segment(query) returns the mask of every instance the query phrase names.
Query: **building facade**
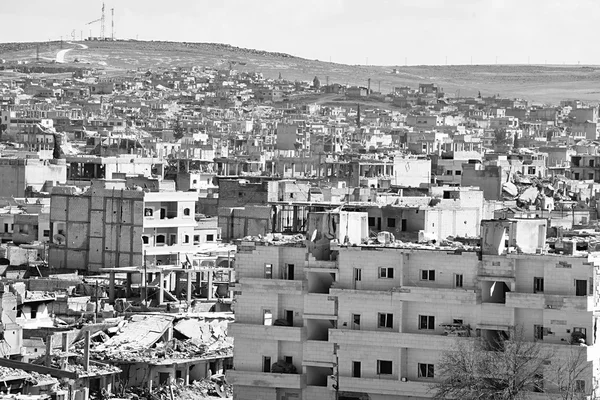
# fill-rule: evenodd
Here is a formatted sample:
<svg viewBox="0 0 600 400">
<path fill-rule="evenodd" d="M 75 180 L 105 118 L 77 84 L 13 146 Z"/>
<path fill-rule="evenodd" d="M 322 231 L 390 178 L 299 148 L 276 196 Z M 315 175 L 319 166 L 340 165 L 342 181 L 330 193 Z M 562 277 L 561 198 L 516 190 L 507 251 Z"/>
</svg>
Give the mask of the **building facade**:
<svg viewBox="0 0 600 400">
<path fill-rule="evenodd" d="M 49 252 L 50 263 L 58 268 L 97 271 L 104 267 L 120 267 L 148 265 L 170 265 L 179 264 L 186 260 L 185 255 L 195 253 L 197 249 L 193 239 L 196 226 L 195 215 L 195 206 L 197 198 L 196 192 L 153 192 L 128 189 L 123 181 L 117 182 L 107 182 L 95 181 L 87 192 L 78 192 L 72 187 L 58 187 L 53 189 L 50 212 L 50 228 L 52 241 Z"/>
<path fill-rule="evenodd" d="M 228 372 L 237 400 L 254 399 L 413 399 L 434 397 L 433 385 L 441 380 L 439 365 L 443 353 L 461 343 L 469 345 L 478 337 L 492 340 L 507 334 L 515 327 L 521 327 L 525 340 L 537 341 L 558 360 L 544 370 L 548 375 L 547 393 L 531 393 L 530 398 L 547 398 L 559 393 L 551 382 L 552 368 L 576 353 L 581 357 L 584 370 L 575 385 L 582 391 L 590 391 L 598 375 L 599 359 L 597 351 L 594 314 L 600 307 L 598 292 L 598 258 L 590 253 L 553 254 L 544 250 L 546 221 L 541 219 L 524 220 L 495 220 L 482 222 L 482 252 L 430 247 L 411 248 L 398 245 L 325 245 L 329 241 L 321 239 L 277 245 L 260 242 L 242 242 L 237 256 L 236 323 L 229 328 L 235 339 L 234 370 Z M 576 335 L 586 343 L 573 340 Z"/>
</svg>

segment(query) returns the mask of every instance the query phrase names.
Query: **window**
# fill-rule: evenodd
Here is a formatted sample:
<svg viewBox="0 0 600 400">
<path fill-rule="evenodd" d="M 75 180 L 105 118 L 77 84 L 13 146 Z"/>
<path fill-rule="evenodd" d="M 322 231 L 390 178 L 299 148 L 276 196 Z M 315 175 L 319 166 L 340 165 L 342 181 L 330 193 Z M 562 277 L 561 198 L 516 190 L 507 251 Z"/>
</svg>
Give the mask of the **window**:
<svg viewBox="0 0 600 400">
<path fill-rule="evenodd" d="M 189 216 L 190 214 L 190 210 L 189 208 L 185 208 L 183 211 L 184 216 Z"/>
<path fill-rule="evenodd" d="M 352 314 L 352 330 L 360 330 L 360 326 L 361 316 L 360 314 Z"/>
<path fill-rule="evenodd" d="M 389 313 L 378 313 L 378 327 L 381 328 L 393 328 L 393 314 Z"/>
<path fill-rule="evenodd" d="M 454 284 L 455 288 L 462 288 L 463 286 L 463 274 L 455 274 L 454 277 Z"/>
<path fill-rule="evenodd" d="M 543 340 L 544 333 L 544 329 L 542 325 L 534 325 L 534 339 L 537 340 Z"/>
<path fill-rule="evenodd" d="M 142 239 L 143 244 L 148 244 L 149 242 L 149 237 L 145 235 L 144 236 L 143 234 Z"/>
<path fill-rule="evenodd" d="M 189 235 L 184 235 L 184 243 L 188 244 L 189 243 L 190 239 Z"/>
<path fill-rule="evenodd" d="M 43 237 L 49 237 L 50 235 L 50 231 L 48 230 L 43 230 Z"/>
<path fill-rule="evenodd" d="M 37 307 L 35 306 L 31 308 L 31 310 L 30 315 L 31 319 L 36 319 L 37 315 Z"/>
<path fill-rule="evenodd" d="M 579 393 L 585 392 L 585 381 L 583 380 L 575 380 L 575 391 Z"/>
<path fill-rule="evenodd" d="M 156 235 L 156 244 L 165 244 L 165 235 L 160 234 L 162 235 Z"/>
<path fill-rule="evenodd" d="M 419 329 L 424 330 L 434 330 L 435 328 L 435 317 L 433 316 L 419 315 Z"/>
<path fill-rule="evenodd" d="M 453 319 L 453 324 L 463 325 L 464 323 L 463 324 L 463 319 Z"/>
<path fill-rule="evenodd" d="M 272 279 L 272 273 L 273 265 L 271 264 L 265 264 L 264 274 L 264 278 L 267 279 Z"/>
<path fill-rule="evenodd" d="M 534 277 L 534 283 L 533 292 L 536 293 L 540 292 L 544 292 L 544 278 L 540 277 Z"/>
<path fill-rule="evenodd" d="M 396 222 L 395 218 L 388 218 L 387 220 L 387 224 L 388 228 L 394 228 L 396 226 Z"/>
<path fill-rule="evenodd" d="M 171 234 L 170 237 L 170 241 L 171 245 L 176 245 L 177 243 L 177 234 Z"/>
<path fill-rule="evenodd" d="M 263 312 L 263 325 L 270 326 L 271 326 L 273 321 L 273 317 L 272 313 L 270 309 L 264 309 Z"/>
<path fill-rule="evenodd" d="M 214 234 L 207 234 L 206 237 L 206 241 L 209 242 L 213 242 L 214 240 Z"/>
<path fill-rule="evenodd" d="M 455 175 L 459 176 L 463 173 L 462 172 L 461 170 L 457 170 L 456 172 L 455 170 Z"/>
<path fill-rule="evenodd" d="M 362 279 L 362 269 L 358 268 L 354 268 L 354 281 L 361 281 Z"/>
<path fill-rule="evenodd" d="M 200 235 L 195 235 L 193 236 L 194 244 L 199 244 L 200 242 Z"/>
<path fill-rule="evenodd" d="M 375 217 L 368 217 L 368 226 L 370 227 L 375 226 Z"/>
<path fill-rule="evenodd" d="M 284 356 L 284 362 L 287 364 L 293 364 L 293 357 L 289 356 Z"/>
<path fill-rule="evenodd" d="M 153 209 L 151 208 L 145 208 L 144 211 L 144 216 L 149 217 L 149 216 L 153 216 Z"/>
<path fill-rule="evenodd" d="M 392 361 L 388 360 L 377 360 L 377 374 L 380 375 L 391 375 L 393 370 L 393 366 Z"/>
<path fill-rule="evenodd" d="M 451 176 L 453 172 L 452 170 L 446 170 L 445 173 L 445 175 Z"/>
<path fill-rule="evenodd" d="M 421 270 L 421 280 L 435 281 L 435 270 Z"/>
<path fill-rule="evenodd" d="M 418 366 L 418 377 L 423 378 L 434 378 L 434 366 L 433 364 L 429 364 L 419 363 Z"/>
<path fill-rule="evenodd" d="M 587 280 L 575 280 L 576 294 L 576 296 L 587 296 Z"/>
<path fill-rule="evenodd" d="M 387 278 L 389 279 L 394 278 L 394 268 L 392 267 L 379 267 L 379 278 Z"/>
<path fill-rule="evenodd" d="M 352 366 L 352 377 L 356 378 L 360 378 L 361 376 L 361 362 L 359 361 L 353 361 Z"/>
<path fill-rule="evenodd" d="M 268 373 L 272 372 L 271 371 L 271 357 L 265 356 L 263 356 L 263 372 Z"/>
</svg>

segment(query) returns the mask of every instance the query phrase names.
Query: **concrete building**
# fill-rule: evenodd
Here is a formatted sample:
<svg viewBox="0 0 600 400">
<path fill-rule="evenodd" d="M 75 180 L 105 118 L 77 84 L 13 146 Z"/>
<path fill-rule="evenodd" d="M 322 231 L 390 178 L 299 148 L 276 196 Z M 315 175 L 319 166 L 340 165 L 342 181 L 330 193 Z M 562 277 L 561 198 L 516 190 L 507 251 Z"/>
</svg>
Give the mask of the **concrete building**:
<svg viewBox="0 0 600 400">
<path fill-rule="evenodd" d="M 594 253 L 580 252 L 548 253 L 545 247 L 546 219 L 482 221 L 481 252 L 444 248 L 404 246 L 400 244 L 363 245 L 350 242 L 345 247 L 323 239 L 291 242 L 241 242 L 236 260 L 237 284 L 236 321 L 229 329 L 235 340 L 234 369 L 226 373 L 233 384 L 236 399 L 363 399 L 390 400 L 431 398 L 435 392 L 433 385 L 440 380 L 439 365 L 442 354 L 461 342 L 467 345 L 477 337 L 492 339 L 508 334 L 514 326 L 522 327 L 526 340 L 536 341 L 557 360 L 543 370 L 549 379 L 544 394 L 528 392 L 528 399 L 556 398 L 557 388 L 550 383 L 553 369 L 573 354 L 581 354 L 585 369 L 576 384 L 580 390 L 589 392 L 598 374 L 599 359 L 594 328 L 600 307 L 598 290 L 600 261 Z"/>
<path fill-rule="evenodd" d="M 45 186 L 49 187 L 53 185 L 66 182 L 67 174 L 67 166 L 63 160 L 16 159 L 4 158 L 0 160 L 0 197 L 25 197 L 27 190 L 42 191 Z"/>
<path fill-rule="evenodd" d="M 52 192 L 50 215 L 50 226 L 52 241 L 49 251 L 49 264 L 56 268 L 97 271 L 104 267 L 123 267 L 135 265 L 178 265 L 185 260 L 185 256 L 194 254 L 198 248 L 193 243 L 194 231 L 196 227 L 195 214 L 196 192 L 159 191 L 154 192 L 128 189 L 124 181 L 94 181 L 86 192 L 79 192 L 73 187 L 55 187 Z"/>
</svg>

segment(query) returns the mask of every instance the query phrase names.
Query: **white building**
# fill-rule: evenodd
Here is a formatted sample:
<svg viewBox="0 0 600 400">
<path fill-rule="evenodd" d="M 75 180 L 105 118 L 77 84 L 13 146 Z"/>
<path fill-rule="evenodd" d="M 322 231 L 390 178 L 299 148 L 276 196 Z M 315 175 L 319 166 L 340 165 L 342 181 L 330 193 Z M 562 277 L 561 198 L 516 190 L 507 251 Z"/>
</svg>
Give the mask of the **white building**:
<svg viewBox="0 0 600 400">
<path fill-rule="evenodd" d="M 482 252 L 440 248 L 349 244 L 328 246 L 328 236 L 312 238 L 304 243 L 242 242 L 237 257 L 236 267 L 239 280 L 235 305 L 236 323 L 229 328 L 235 339 L 234 370 L 228 372 L 228 380 L 234 384 L 235 399 L 332 399 L 346 399 L 407 399 L 432 398 L 432 385 L 442 378 L 438 370 L 441 355 L 461 341 L 472 344 L 476 336 L 491 339 L 501 336 L 516 326 L 521 326 L 527 340 L 537 340 L 560 361 L 572 353 L 582 352 L 587 363 L 585 375 L 578 377 L 577 387 L 589 391 L 598 374 L 599 360 L 594 314 L 600 310 L 598 256 L 592 253 L 548 254 L 544 249 L 546 221 L 541 219 L 482 221 Z M 575 334 L 584 335 L 585 345 L 570 345 Z M 532 393 L 530 398 L 548 398 L 548 394 Z M 548 383 L 547 391 L 556 390 Z"/>
</svg>

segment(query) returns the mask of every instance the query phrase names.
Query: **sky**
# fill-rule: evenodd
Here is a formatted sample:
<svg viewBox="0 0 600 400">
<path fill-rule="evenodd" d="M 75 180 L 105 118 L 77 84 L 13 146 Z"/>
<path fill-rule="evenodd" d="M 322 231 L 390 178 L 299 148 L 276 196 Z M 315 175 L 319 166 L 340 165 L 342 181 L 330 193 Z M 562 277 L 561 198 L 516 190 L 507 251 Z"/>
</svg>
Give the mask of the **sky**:
<svg viewBox="0 0 600 400">
<path fill-rule="evenodd" d="M 349 64 L 390 65 L 449 64 L 600 64 L 600 52 L 596 50 L 597 27 L 600 14 L 600 1 L 596 0 L 171 0 L 105 0 L 106 35 L 111 36 L 111 8 L 114 8 L 115 38 L 127 39 L 225 43 L 242 47 L 286 53 L 306 58 Z M 0 9 L 0 42 L 24 42 L 67 39 L 75 30 L 76 38 L 100 35 L 100 23 L 86 24 L 101 17 L 102 0 L 3 0 Z"/>
</svg>

